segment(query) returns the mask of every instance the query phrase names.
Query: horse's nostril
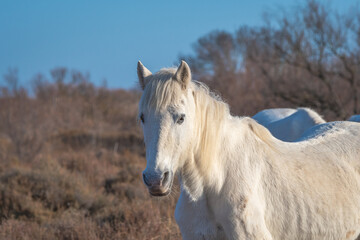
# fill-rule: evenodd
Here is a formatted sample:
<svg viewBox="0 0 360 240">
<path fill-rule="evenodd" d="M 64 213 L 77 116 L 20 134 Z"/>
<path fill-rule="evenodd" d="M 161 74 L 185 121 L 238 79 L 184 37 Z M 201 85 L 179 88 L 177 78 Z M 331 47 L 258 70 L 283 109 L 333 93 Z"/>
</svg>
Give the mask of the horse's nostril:
<svg viewBox="0 0 360 240">
<path fill-rule="evenodd" d="M 143 180 L 146 185 L 150 187 L 151 185 L 148 181 L 144 173 L 143 174 Z"/>
<path fill-rule="evenodd" d="M 166 185 L 169 179 L 169 171 L 165 172 L 163 177 L 162 184 L 163 186 Z"/>
</svg>

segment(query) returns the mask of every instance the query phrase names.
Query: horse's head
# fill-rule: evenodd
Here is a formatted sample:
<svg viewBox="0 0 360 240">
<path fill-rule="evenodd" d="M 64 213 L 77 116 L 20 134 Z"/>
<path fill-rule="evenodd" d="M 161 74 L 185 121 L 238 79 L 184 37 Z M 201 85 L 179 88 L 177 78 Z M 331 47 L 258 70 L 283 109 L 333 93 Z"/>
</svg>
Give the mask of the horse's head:
<svg viewBox="0 0 360 240">
<path fill-rule="evenodd" d="M 146 148 L 146 152 L 147 166 L 143 173 L 143 180 L 151 195 L 156 196 L 164 196 L 170 193 L 174 176 L 177 170 L 183 166 L 191 145 L 194 132 L 195 104 L 192 87 L 190 69 L 186 62 L 182 61 L 178 69 L 163 69 L 158 72 L 153 74 L 139 62 L 137 70 L 140 85 L 144 91 L 139 104 L 139 118 L 142 126 Z"/>
</svg>

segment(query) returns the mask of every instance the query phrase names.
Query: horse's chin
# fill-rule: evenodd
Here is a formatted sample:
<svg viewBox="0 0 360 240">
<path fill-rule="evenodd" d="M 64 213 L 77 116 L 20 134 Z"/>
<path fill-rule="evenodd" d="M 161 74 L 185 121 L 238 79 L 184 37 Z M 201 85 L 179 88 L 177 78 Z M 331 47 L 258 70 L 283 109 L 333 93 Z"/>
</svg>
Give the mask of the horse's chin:
<svg viewBox="0 0 360 240">
<path fill-rule="evenodd" d="M 161 197 L 168 196 L 170 194 L 171 190 L 171 189 L 166 190 L 168 191 L 162 192 L 153 192 L 149 191 L 150 195 L 156 197 Z"/>
<path fill-rule="evenodd" d="M 151 196 L 157 197 L 161 197 L 168 196 L 171 192 L 173 183 L 173 179 L 171 179 L 171 181 L 166 188 L 160 187 L 150 189 L 152 188 L 149 188 L 148 190 Z"/>
</svg>

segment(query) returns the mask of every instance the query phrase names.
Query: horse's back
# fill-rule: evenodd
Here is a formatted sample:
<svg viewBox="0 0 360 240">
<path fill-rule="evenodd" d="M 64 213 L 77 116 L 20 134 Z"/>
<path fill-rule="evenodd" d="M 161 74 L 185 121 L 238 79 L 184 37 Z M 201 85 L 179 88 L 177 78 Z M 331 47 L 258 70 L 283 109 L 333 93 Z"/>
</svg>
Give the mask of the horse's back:
<svg viewBox="0 0 360 240">
<path fill-rule="evenodd" d="M 307 130 L 296 142 L 303 143 L 310 148 L 315 150 L 319 155 L 326 154 L 326 155 L 331 154 L 337 156 L 338 159 L 342 159 L 348 162 L 360 174 L 360 124 L 354 122 L 344 121 L 337 121 L 322 124 L 315 126 Z"/>
<path fill-rule="evenodd" d="M 292 114 L 297 111 L 296 109 L 288 108 L 274 108 L 272 109 L 266 109 L 259 112 L 252 117 L 255 120 L 260 124 L 262 125 L 267 124 L 274 121 L 277 121 L 286 117 Z"/>
<path fill-rule="evenodd" d="M 268 128 L 271 133 L 277 138 L 283 141 L 290 142 L 294 141 L 300 137 L 305 131 L 313 126 L 321 123 L 325 123 L 321 116 L 314 111 L 308 108 L 299 108 L 290 115 L 276 121 L 274 121 L 264 125 L 264 126 Z"/>
<path fill-rule="evenodd" d="M 314 126 L 306 130 L 301 137 L 296 140 L 296 142 L 300 142 L 314 139 L 325 138 L 333 134 L 337 134 L 337 137 L 344 137 L 348 138 L 348 137 L 352 136 L 356 138 L 359 138 L 360 134 L 360 125 L 357 123 L 346 121 L 336 121 L 332 122 L 329 122 L 317 125 Z"/>
<path fill-rule="evenodd" d="M 271 187 L 268 198 L 274 199 L 275 204 L 268 210 L 278 214 L 279 225 L 269 220 L 275 227 L 271 230 L 275 239 L 354 239 L 359 232 L 360 227 L 357 221 L 360 219 L 360 146 L 360 124 L 348 122 L 331 122 L 318 125 L 311 128 L 295 143 L 281 143 L 283 158 L 276 158 L 277 165 L 273 165 L 265 182 L 274 182 L 274 184 L 266 185 Z M 286 194 L 273 194 L 284 190 L 280 189 L 286 189 Z M 317 233 L 310 233 L 311 229 L 316 229 Z M 309 230 L 309 234 L 303 231 L 305 229 Z M 333 232 L 325 230 L 330 228 Z M 286 231 L 282 226 L 287 226 Z M 282 201 L 284 204 L 276 204 Z M 301 223 L 301 227 L 297 224 Z"/>
</svg>

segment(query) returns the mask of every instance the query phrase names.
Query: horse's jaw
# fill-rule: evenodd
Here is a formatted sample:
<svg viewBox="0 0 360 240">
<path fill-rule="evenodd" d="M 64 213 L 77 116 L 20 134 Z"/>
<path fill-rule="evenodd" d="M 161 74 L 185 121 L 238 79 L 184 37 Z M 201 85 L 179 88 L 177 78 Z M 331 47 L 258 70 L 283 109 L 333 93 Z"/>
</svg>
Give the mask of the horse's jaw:
<svg viewBox="0 0 360 240">
<path fill-rule="evenodd" d="M 181 186 L 181 191 L 186 191 L 192 201 L 196 201 L 203 195 L 204 191 L 203 177 L 201 175 L 199 171 L 196 167 L 194 163 L 194 161 L 189 160 L 183 167 L 179 172 L 179 178 Z"/>
<path fill-rule="evenodd" d="M 181 187 L 181 191 L 185 191 L 189 196 L 191 200 L 195 202 L 196 201 L 203 195 L 204 191 L 202 184 L 203 183 L 199 184 L 197 181 L 194 185 L 194 183 L 190 183 L 188 179 L 186 179 L 180 178 Z"/>
</svg>

